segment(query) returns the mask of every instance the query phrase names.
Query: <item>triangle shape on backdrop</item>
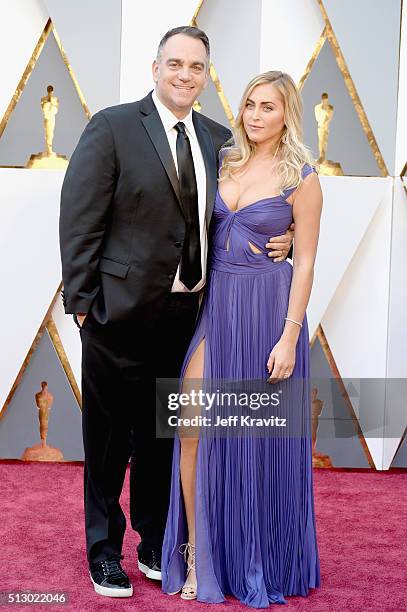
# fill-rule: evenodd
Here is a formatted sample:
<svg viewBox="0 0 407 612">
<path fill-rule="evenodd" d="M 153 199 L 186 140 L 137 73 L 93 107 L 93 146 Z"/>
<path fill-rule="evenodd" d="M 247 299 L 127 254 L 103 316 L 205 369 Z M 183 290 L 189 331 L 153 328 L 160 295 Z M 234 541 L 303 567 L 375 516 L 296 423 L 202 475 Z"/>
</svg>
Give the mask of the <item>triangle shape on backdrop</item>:
<svg viewBox="0 0 407 612">
<path fill-rule="evenodd" d="M 3 58 L 0 94 L 0 137 L 17 100 L 20 90 L 24 88 L 25 82 L 29 75 L 34 64 L 42 49 L 44 41 L 48 35 L 48 28 L 50 24 L 47 13 L 41 3 L 30 1 L 30 10 L 27 10 L 27 2 L 16 2 L 7 4 L 7 21 L 8 27 L 15 27 L 17 23 L 19 34 L 12 37 L 6 36 L 0 37 L 0 57 Z"/>
<path fill-rule="evenodd" d="M 210 79 L 207 87 L 201 94 L 198 101 L 199 105 L 199 109 L 195 104 L 194 109 L 226 127 L 230 128 L 230 124 L 227 117 L 223 106 L 219 98 L 219 96 L 214 83 L 212 79 Z"/>
<path fill-rule="evenodd" d="M 62 347 L 58 351 L 61 360 L 64 364 L 64 368 L 78 401 L 81 405 L 81 361 L 82 355 L 80 333 L 78 328 L 74 322 L 71 315 L 66 315 L 60 295 L 53 305 L 51 311 L 51 315 L 57 338 L 55 341 L 52 337 L 54 346 L 58 346 Z"/>
<path fill-rule="evenodd" d="M 7 347 L 7 359 L 4 363 L 0 378 L 0 409 L 7 399 L 36 336 L 52 303 L 56 297 L 56 291 L 61 281 L 61 269 L 58 239 L 59 200 L 64 171 L 44 170 L 38 172 L 29 170 L 7 169 L 0 172 L 0 190 L 2 194 L 2 239 L 0 243 L 0 257 L 3 264 L 1 275 L 4 288 L 13 287 L 13 291 L 8 291 L 7 298 L 0 301 L 0 320 L 5 321 L 18 321 L 18 335 L 13 326 L 3 324 L 0 334 L 0 345 Z"/>
<path fill-rule="evenodd" d="M 322 15 L 315 1 L 293 0 L 286 2 L 281 1 L 262 2 L 261 31 L 261 50 L 259 56 L 259 67 L 257 72 L 262 72 L 274 69 L 282 70 L 290 74 L 294 81 L 298 83 L 303 75 L 306 64 L 304 60 L 314 55 L 316 42 L 320 38 L 325 26 Z M 293 24 L 301 24 L 296 28 L 293 36 Z"/>
<path fill-rule="evenodd" d="M 45 330 L 27 367 L 20 383 L 7 409 L 0 420 L 0 451 L 2 459 L 21 459 L 26 448 L 31 449 L 40 443 L 39 420 L 39 413 L 36 403 L 35 396 L 41 389 L 41 381 L 47 381 L 49 391 L 53 396 L 53 401 L 49 415 L 47 441 L 47 445 L 59 449 L 65 461 L 72 461 L 83 460 L 83 451 L 81 433 L 81 412 L 63 368 L 49 336 L 48 331 Z"/>
<path fill-rule="evenodd" d="M 302 74 L 297 84 L 298 89 L 301 91 L 305 81 L 308 77 L 311 72 L 315 62 L 326 40 L 326 26 L 320 36 L 315 46 L 312 54 L 303 73 Z"/>
<path fill-rule="evenodd" d="M 407 161 L 403 168 L 400 176 L 401 176 L 402 183 L 405 191 L 407 195 Z"/>
<path fill-rule="evenodd" d="M 390 174 L 394 174 L 396 136 L 399 57 L 401 6 L 401 0 L 394 0 L 385 3 L 385 15 L 383 0 L 340 0 L 321 0 L 320 4 L 324 17 L 330 24 L 362 103 L 371 127 Z"/>
<path fill-rule="evenodd" d="M 47 94 L 47 85 L 52 85 L 54 89 L 54 94 L 59 100 L 59 109 L 57 113 L 53 144 L 53 149 L 58 153 L 70 157 L 89 118 L 85 113 L 87 107 L 83 105 L 69 71 L 65 63 L 56 39 L 52 32 L 52 24 L 47 24 L 48 34 L 38 58 L 31 66 L 32 70 L 25 84 L 14 108 L 9 116 L 0 140 L 0 166 L 11 166 L 24 167 L 32 154 L 45 150 L 45 136 L 43 124 L 44 119 L 41 108 L 41 98 Z"/>
<path fill-rule="evenodd" d="M 388 299 L 390 284 L 390 254 L 392 203 L 392 178 L 381 179 L 387 183 L 387 187 L 363 237 L 357 247 L 345 273 L 337 284 L 336 290 L 321 320 L 322 325 L 342 377 L 349 377 L 385 379 L 387 364 L 388 324 L 389 308 Z"/>
<path fill-rule="evenodd" d="M 407 362 L 405 357 L 407 338 L 407 329 L 405 322 L 407 295 L 407 284 L 399 281 L 405 278 L 405 263 L 407 259 L 407 207 L 406 195 L 400 180 L 397 176 L 394 180 L 391 223 L 391 231 L 390 278 L 388 298 L 389 306 L 387 341 L 385 415 L 385 431 L 383 443 L 384 469 L 388 469 L 399 446 L 407 425 L 406 399 L 407 395 Z"/>
<path fill-rule="evenodd" d="M 398 448 L 395 453 L 394 457 L 390 466 L 390 468 L 407 468 L 407 437 L 405 431 L 404 434 L 400 441 Z"/>
<path fill-rule="evenodd" d="M 204 0 L 199 0 L 197 4 L 193 15 L 190 24 L 191 26 L 198 27 L 197 25 L 197 21 L 198 15 L 200 11 L 203 4 Z"/>
<path fill-rule="evenodd" d="M 345 175 L 362 176 L 381 176 L 383 173 L 376 159 L 342 75 L 329 42 L 325 40 L 302 87 L 302 94 L 304 105 L 304 140 L 311 149 L 316 160 L 319 156 L 318 141 L 318 129 L 315 114 L 315 106 L 320 104 L 322 93 L 328 93 L 330 103 L 333 107 L 333 115 L 330 122 L 326 158 L 339 163 Z"/>
<path fill-rule="evenodd" d="M 210 79 L 207 87 L 202 93 L 194 108 L 216 121 L 229 128 L 234 125 L 234 116 L 215 67 L 211 60 L 210 69 Z M 200 0 L 189 25 L 196 27 L 202 27 L 197 24 L 197 19 L 205 0 Z"/>
<path fill-rule="evenodd" d="M 220 2 L 213 0 L 204 0 L 195 19 L 195 24 L 206 32 L 210 40 L 212 61 L 222 85 L 223 92 L 229 103 L 233 114 L 236 116 L 239 103 L 243 92 L 250 78 L 259 71 L 259 65 L 261 34 L 261 2 L 236 2 L 232 0 L 224 0 Z M 240 40 L 247 40 L 247 32 L 251 32 L 250 44 L 235 44 Z M 231 50 L 230 54 L 224 52 L 225 47 Z"/>
<path fill-rule="evenodd" d="M 105 3 L 98 0 L 88 0 L 80 2 L 62 2 L 58 0 L 45 0 L 45 4 L 54 25 L 63 43 L 63 47 L 75 71 L 76 76 L 82 88 L 84 96 L 93 114 L 103 108 L 120 103 L 121 24 L 122 15 L 121 6 L 121 0 L 111 0 Z M 97 27 L 91 26 L 97 18 Z"/>
<path fill-rule="evenodd" d="M 320 176 L 326 203 L 323 207 L 317 255 L 315 265 L 315 272 L 313 288 L 307 309 L 307 313 L 310 337 L 314 334 L 360 244 L 363 240 L 370 223 L 374 216 L 391 183 L 392 178 L 340 177 L 326 177 Z M 344 248 L 344 238 L 346 234 L 346 248 Z"/>
<path fill-rule="evenodd" d="M 18 389 L 32 358 L 37 350 L 38 345 L 42 342 L 43 335 L 47 332 L 56 353 L 64 370 L 79 407 L 82 408 L 82 402 L 81 391 L 78 385 L 77 380 L 81 381 L 81 361 L 80 340 L 72 342 L 76 328 L 73 324 L 71 317 L 66 316 L 63 308 L 61 296 L 62 282 L 61 282 L 52 300 L 38 331 L 11 387 L 0 411 L 0 421 L 4 416 Z M 54 313 L 59 321 L 59 325 L 63 332 L 62 337 L 56 322 L 53 317 Z M 65 350 L 66 344 L 70 350 L 74 344 L 74 352 Z M 71 365 L 70 359 L 73 359 L 74 369 Z"/>
<path fill-rule="evenodd" d="M 71 365 L 60 334 L 56 324 L 52 316 L 47 320 L 46 327 L 47 331 L 56 352 L 66 375 L 79 407 L 82 411 L 82 402 L 81 391 L 76 380 L 81 380 L 81 369 L 79 372 L 78 378 L 76 378 L 75 373 Z M 62 303 L 62 299 L 60 295 L 60 289 L 58 289 L 57 294 L 57 298 L 55 301 L 54 308 L 50 307 L 49 311 L 54 310 L 57 303 Z M 66 317 L 77 330 L 76 326 L 73 321 L 71 315 Z M 81 350 L 78 354 L 81 360 Z M 63 286 L 61 282 L 60 288 Z M 79 331 L 78 333 L 79 338 L 80 340 Z"/>
<path fill-rule="evenodd" d="M 386 412 L 386 388 L 388 341 L 389 303 L 392 214 L 392 181 L 390 177 L 384 180 L 387 184 L 387 188 L 365 235 L 338 286 L 321 322 L 342 379 L 350 378 L 359 380 L 360 386 L 360 399 L 353 405 L 356 412 L 367 444 L 375 460 L 376 466 L 382 469 L 383 457 L 383 438 L 385 434 Z"/>
<path fill-rule="evenodd" d="M 373 461 L 360 430 L 359 424 L 349 401 L 349 395 L 354 395 L 355 391 L 352 385 L 347 385 L 345 389 L 342 380 L 337 378 L 337 373 L 332 372 L 330 351 L 322 332 L 318 334 L 311 348 L 310 362 L 311 386 L 313 393 L 312 411 L 313 427 L 316 431 L 316 442 L 313 454 L 313 462 L 315 466 L 328 467 L 340 467 L 365 468 L 374 467 Z"/>
<path fill-rule="evenodd" d="M 386 470 L 392 467 L 407 467 L 407 446 L 402 452 L 401 448 L 405 441 L 407 427 L 404 427 L 403 435 L 395 437 L 397 433 L 396 430 L 405 422 L 405 389 L 403 389 L 404 395 L 390 398 L 386 397 L 385 427 L 384 431 L 383 450 L 383 469 Z M 397 465 L 397 466 L 392 465 L 400 450 L 401 453 L 399 459 L 404 456 L 405 462 L 404 466 Z M 406 379 L 401 380 L 388 379 L 387 382 L 396 386 L 398 382 L 406 383 Z M 398 413 L 398 406 L 402 404 L 403 416 L 401 420 Z M 388 399 L 393 400 L 392 404 Z"/>
</svg>

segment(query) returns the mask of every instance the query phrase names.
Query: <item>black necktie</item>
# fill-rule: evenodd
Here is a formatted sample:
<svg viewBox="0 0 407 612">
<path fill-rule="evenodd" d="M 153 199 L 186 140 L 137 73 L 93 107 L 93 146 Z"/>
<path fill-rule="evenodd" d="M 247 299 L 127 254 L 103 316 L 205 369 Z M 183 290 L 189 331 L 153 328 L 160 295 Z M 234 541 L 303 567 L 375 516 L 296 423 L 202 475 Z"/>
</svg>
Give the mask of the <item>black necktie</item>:
<svg viewBox="0 0 407 612">
<path fill-rule="evenodd" d="M 180 122 L 174 126 L 178 133 L 177 138 L 176 147 L 180 193 L 181 200 L 186 219 L 186 232 L 182 251 L 180 271 L 180 280 L 190 291 L 202 279 L 201 258 L 200 233 L 198 202 L 198 196 L 194 165 L 193 160 L 190 142 L 186 133 L 184 123 Z"/>
</svg>

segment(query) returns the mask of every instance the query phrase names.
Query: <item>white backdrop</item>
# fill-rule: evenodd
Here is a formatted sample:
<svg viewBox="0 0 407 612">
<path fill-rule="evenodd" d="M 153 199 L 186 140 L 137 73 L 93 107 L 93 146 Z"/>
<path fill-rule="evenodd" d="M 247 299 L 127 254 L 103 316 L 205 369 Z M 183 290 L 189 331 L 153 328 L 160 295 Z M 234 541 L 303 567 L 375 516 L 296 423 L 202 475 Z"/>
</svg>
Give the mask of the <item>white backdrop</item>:
<svg viewBox="0 0 407 612">
<path fill-rule="evenodd" d="M 400 0 L 345 0 L 341 3 L 295 0 L 221 0 L 204 0 L 195 20 L 210 36 L 213 51 L 212 60 L 231 110 L 235 114 L 243 84 L 257 72 L 273 68 L 287 70 L 299 84 L 311 66 L 323 32 L 328 25 L 336 37 L 387 171 L 371 176 L 321 177 L 324 205 L 313 292 L 308 309 L 310 336 L 322 329 L 341 377 L 407 377 L 407 327 L 405 318 L 407 293 L 404 262 L 407 258 L 407 196 L 399 176 L 407 160 L 407 108 L 405 12 L 394 31 L 395 18 L 400 19 Z M 49 17 L 54 20 L 68 59 L 75 57 L 73 67 L 84 96 L 88 93 L 91 114 L 110 103 L 127 102 L 144 96 L 152 87 L 151 66 L 159 40 L 168 28 L 189 23 L 199 5 L 195 0 L 159 1 L 141 4 L 132 0 L 104 0 L 110 9 L 101 14 L 98 0 L 61 4 L 39 0 L 2 1 L 2 15 L 10 27 L 4 27 L 0 41 L 0 117 L 5 134 L 14 94 Z M 12 398 L 8 396 L 20 371 L 24 372 L 26 357 L 61 281 L 57 228 L 62 171 L 36 171 L 3 167 L 0 171 L 0 264 L 2 295 L 0 306 L 1 333 L 0 340 L 0 405 L 5 413 Z M 364 436 L 377 469 L 388 469 L 405 430 L 405 408 L 393 407 L 398 422 L 391 435 Z M 80 341 L 70 316 L 65 317 L 59 299 L 52 314 L 70 365 L 68 375 L 80 387 Z M 392 50 L 401 25 L 400 55 L 388 56 L 386 83 L 377 78 L 375 61 L 368 61 L 370 44 L 372 58 Z M 383 397 L 374 409 L 392 416 L 392 408 Z M 103 65 L 99 65 L 98 44 L 104 53 Z M 108 28 L 113 15 L 121 27 Z M 365 46 L 363 55 L 357 53 L 359 39 Z M 382 36 L 373 40 L 366 28 Z M 353 14 L 352 28 L 343 29 Z M 75 31 L 75 22 L 83 24 L 87 25 Z M 352 133 L 346 135 L 352 147 Z M 59 130 L 71 128 L 57 124 Z"/>
</svg>

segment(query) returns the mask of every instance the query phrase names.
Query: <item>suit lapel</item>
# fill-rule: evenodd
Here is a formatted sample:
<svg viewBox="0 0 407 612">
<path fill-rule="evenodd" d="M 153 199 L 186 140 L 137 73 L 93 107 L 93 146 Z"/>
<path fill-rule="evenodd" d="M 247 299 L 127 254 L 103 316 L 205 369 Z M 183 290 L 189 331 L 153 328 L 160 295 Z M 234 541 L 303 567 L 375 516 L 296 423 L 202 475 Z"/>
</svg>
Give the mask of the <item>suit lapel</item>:
<svg viewBox="0 0 407 612">
<path fill-rule="evenodd" d="M 214 145 L 209 131 L 200 118 L 199 113 L 193 112 L 193 121 L 197 137 L 204 161 L 206 174 L 206 218 L 208 228 L 212 214 L 217 186 L 217 163 Z"/>
<path fill-rule="evenodd" d="M 143 101 L 142 111 L 146 115 L 141 120 L 154 146 L 171 183 L 181 210 L 185 217 L 180 196 L 179 183 L 169 143 L 157 110 L 151 99 L 151 93 Z"/>
<path fill-rule="evenodd" d="M 157 110 L 153 102 L 151 92 L 142 100 L 141 111 L 144 116 L 142 122 L 154 146 L 171 183 L 179 205 L 185 217 L 180 196 L 179 183 L 170 147 L 160 118 Z M 206 219 L 208 228 L 212 214 L 217 186 L 217 162 L 215 148 L 209 130 L 204 124 L 199 114 L 193 111 L 193 121 L 197 137 L 204 161 L 206 176 Z"/>
</svg>

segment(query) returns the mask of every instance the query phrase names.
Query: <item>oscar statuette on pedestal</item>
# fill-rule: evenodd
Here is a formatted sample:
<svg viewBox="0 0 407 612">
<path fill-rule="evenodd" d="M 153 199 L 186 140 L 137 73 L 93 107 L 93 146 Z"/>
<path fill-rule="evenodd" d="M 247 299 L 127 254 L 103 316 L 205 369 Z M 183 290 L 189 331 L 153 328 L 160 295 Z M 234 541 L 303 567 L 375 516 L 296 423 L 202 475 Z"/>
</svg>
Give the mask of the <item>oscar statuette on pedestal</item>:
<svg viewBox="0 0 407 612">
<path fill-rule="evenodd" d="M 329 103 L 329 98 L 328 93 L 324 92 L 321 96 L 321 102 L 314 107 L 315 118 L 318 125 L 318 137 L 319 157 L 317 161 L 319 165 L 318 172 L 323 175 L 328 175 L 341 176 L 344 174 L 339 162 L 335 162 L 331 160 L 327 160 L 326 157 L 330 123 L 332 119 L 334 111 L 333 105 Z"/>
<path fill-rule="evenodd" d="M 58 154 L 53 151 L 53 143 L 56 119 L 56 115 L 59 109 L 59 100 L 53 93 L 54 90 L 52 85 L 47 86 L 47 95 L 41 99 L 41 106 L 43 115 L 45 136 L 45 151 L 36 154 L 32 154 L 26 166 L 27 168 L 38 169 L 63 169 L 67 167 L 68 163 L 68 159 L 63 155 Z"/>
<path fill-rule="evenodd" d="M 25 450 L 21 458 L 24 461 L 62 461 L 64 460 L 62 452 L 57 448 L 47 445 L 47 438 L 49 415 L 54 399 L 53 395 L 48 391 L 48 385 L 46 381 L 41 381 L 41 391 L 35 394 L 35 400 L 38 411 L 39 425 L 41 443 L 25 449 Z"/>
</svg>

